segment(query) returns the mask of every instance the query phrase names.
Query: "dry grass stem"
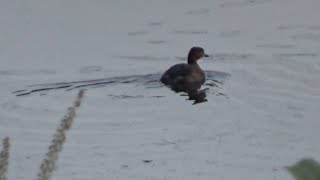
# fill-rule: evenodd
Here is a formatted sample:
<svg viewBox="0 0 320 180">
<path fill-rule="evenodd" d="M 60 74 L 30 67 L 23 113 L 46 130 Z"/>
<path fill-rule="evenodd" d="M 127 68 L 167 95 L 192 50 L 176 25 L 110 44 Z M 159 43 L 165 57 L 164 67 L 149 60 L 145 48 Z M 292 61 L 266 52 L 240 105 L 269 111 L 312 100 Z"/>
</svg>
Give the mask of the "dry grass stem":
<svg viewBox="0 0 320 180">
<path fill-rule="evenodd" d="M 59 152 L 61 152 L 64 143 L 66 138 L 66 132 L 71 126 L 76 115 L 75 109 L 81 105 L 81 101 L 83 97 L 84 93 L 84 90 L 80 90 L 77 97 L 76 101 L 74 103 L 73 107 L 69 107 L 66 114 L 61 121 L 61 122 L 53 137 L 53 139 L 50 146 L 49 145 L 49 150 L 47 154 L 40 167 L 40 170 L 38 174 L 38 180 L 49 180 L 51 177 L 53 171 L 56 167 L 56 162 L 58 159 Z"/>
<path fill-rule="evenodd" d="M 3 143 L 2 150 L 0 154 L 0 180 L 6 180 L 6 175 L 8 166 L 9 152 L 10 143 L 9 141 L 9 137 L 7 137 L 3 139 Z"/>
</svg>

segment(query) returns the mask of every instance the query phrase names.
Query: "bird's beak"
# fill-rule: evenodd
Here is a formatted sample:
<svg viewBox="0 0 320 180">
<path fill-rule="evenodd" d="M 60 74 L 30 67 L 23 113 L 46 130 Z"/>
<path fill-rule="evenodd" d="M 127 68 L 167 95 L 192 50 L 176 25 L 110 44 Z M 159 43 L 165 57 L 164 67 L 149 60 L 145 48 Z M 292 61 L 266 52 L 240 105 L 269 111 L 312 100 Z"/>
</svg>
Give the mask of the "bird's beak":
<svg viewBox="0 0 320 180">
<path fill-rule="evenodd" d="M 204 54 L 204 57 L 209 57 L 209 55 L 208 54 Z"/>
</svg>

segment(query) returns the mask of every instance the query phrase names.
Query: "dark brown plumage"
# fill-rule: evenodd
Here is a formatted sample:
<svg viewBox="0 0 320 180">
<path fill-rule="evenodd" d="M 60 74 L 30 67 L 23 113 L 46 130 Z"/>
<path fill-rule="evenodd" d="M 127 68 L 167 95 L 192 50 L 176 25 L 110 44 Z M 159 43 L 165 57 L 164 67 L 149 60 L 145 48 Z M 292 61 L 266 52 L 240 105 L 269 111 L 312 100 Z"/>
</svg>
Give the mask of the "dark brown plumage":
<svg viewBox="0 0 320 180">
<path fill-rule="evenodd" d="M 178 91 L 183 91 L 188 92 L 199 89 L 204 83 L 206 81 L 206 77 L 204 72 L 203 71 L 197 63 L 197 61 L 203 57 L 208 57 L 208 56 L 201 47 L 192 47 L 189 52 L 188 57 L 188 63 L 185 63 L 177 64 L 171 67 L 163 74 L 161 78 L 161 82 L 171 87 L 173 90 Z"/>
</svg>

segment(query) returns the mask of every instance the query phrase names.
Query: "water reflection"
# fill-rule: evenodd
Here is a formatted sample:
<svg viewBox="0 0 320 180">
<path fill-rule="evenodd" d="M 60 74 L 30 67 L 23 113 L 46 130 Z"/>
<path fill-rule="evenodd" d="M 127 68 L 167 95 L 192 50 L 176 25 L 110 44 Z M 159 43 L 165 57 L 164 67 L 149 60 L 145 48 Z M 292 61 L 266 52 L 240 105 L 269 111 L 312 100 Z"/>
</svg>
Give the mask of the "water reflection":
<svg viewBox="0 0 320 180">
<path fill-rule="evenodd" d="M 201 91 L 201 85 L 197 84 L 196 85 L 192 84 L 188 84 L 182 87 L 180 86 L 173 86 L 175 85 L 167 86 L 175 92 L 178 93 L 185 93 L 187 94 L 182 94 L 182 96 L 186 96 L 190 97 L 187 99 L 190 100 L 194 101 L 193 105 L 194 104 L 200 103 L 208 101 L 206 98 L 207 97 L 206 90 L 209 90 L 207 89 L 202 89 Z"/>
<path fill-rule="evenodd" d="M 213 94 L 217 96 L 223 96 L 228 97 L 223 93 L 218 91 L 219 89 L 223 84 L 226 78 L 227 78 L 231 75 L 229 74 L 224 72 L 214 71 L 205 71 L 207 78 L 206 82 L 204 85 L 200 84 L 187 84 L 172 86 L 168 86 L 170 89 L 177 93 L 184 93 L 180 95 L 183 96 L 188 96 L 188 100 L 195 102 L 192 104 L 196 104 L 208 101 L 207 96 L 208 93 Z M 205 89 L 200 89 L 203 88 Z"/>
<path fill-rule="evenodd" d="M 193 104 L 201 103 L 204 102 L 209 101 L 205 98 L 207 97 L 206 90 L 208 89 L 205 89 L 201 90 L 194 90 L 190 92 L 188 92 L 189 99 L 187 100 L 194 100 L 194 103 Z"/>
</svg>

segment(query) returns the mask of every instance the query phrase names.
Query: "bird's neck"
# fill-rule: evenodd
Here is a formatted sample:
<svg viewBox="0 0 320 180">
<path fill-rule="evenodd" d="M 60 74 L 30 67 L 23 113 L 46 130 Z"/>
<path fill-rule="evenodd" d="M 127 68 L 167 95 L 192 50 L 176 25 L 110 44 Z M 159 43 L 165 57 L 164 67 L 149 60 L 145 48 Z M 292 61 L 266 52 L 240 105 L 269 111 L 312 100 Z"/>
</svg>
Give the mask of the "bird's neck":
<svg viewBox="0 0 320 180">
<path fill-rule="evenodd" d="M 197 64 L 197 57 L 194 55 L 196 54 L 190 53 L 188 55 L 188 64 Z"/>
<path fill-rule="evenodd" d="M 188 60 L 188 64 L 197 64 L 197 60 L 189 59 Z"/>
</svg>

